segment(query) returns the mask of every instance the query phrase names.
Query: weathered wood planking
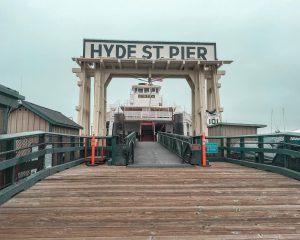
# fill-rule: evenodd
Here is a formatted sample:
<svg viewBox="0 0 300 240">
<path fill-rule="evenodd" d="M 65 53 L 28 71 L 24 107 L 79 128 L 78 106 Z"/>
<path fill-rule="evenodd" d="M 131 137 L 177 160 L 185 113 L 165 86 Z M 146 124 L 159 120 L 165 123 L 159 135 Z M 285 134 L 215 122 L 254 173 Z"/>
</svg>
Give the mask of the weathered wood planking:
<svg viewBox="0 0 300 240">
<path fill-rule="evenodd" d="M 279 175 L 247 168 L 226 163 L 213 163 L 211 168 L 133 168 L 100 166 L 89 168 L 83 165 L 71 169 L 54 175 L 38 183 L 26 191 L 19 194 L 0 207 L 0 239 L 119 239 L 160 239 L 164 240 L 171 239 L 224 239 L 229 240 L 240 239 L 300 239 L 300 182 Z"/>
</svg>

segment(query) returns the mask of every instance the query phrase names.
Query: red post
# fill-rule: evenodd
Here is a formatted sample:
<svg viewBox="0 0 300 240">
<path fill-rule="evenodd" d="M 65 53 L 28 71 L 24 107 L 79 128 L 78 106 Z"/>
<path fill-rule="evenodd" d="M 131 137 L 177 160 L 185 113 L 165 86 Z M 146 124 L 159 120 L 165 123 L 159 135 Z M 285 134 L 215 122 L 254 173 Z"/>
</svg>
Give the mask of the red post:
<svg viewBox="0 0 300 240">
<path fill-rule="evenodd" d="M 94 165 L 95 163 L 95 136 L 93 133 L 92 138 L 92 154 L 91 165 Z"/>
<path fill-rule="evenodd" d="M 202 136 L 202 166 L 205 167 L 206 167 L 207 164 L 206 159 L 206 140 L 205 133 L 203 133 Z"/>
</svg>

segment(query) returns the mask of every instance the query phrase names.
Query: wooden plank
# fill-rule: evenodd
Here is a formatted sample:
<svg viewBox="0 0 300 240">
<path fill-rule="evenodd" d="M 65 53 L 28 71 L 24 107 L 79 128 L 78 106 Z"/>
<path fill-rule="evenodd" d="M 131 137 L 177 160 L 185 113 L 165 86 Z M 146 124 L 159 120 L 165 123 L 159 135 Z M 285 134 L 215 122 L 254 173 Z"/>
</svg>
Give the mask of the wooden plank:
<svg viewBox="0 0 300 240">
<path fill-rule="evenodd" d="M 300 239 L 300 182 L 276 174 L 260 171 L 226 163 L 213 163 L 211 168 L 133 168 L 100 166 L 91 168 L 82 165 L 49 177 L 11 199 L 0 207 L 0 239 L 126 239 L 163 239 L 209 239 Z"/>
</svg>

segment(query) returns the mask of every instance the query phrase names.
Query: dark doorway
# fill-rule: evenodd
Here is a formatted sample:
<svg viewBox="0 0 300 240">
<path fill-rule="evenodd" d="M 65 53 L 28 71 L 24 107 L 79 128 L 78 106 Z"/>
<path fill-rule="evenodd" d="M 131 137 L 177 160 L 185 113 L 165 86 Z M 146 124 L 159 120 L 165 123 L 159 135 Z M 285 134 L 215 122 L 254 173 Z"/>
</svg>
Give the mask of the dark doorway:
<svg viewBox="0 0 300 240">
<path fill-rule="evenodd" d="M 140 141 L 155 141 L 154 131 L 153 127 L 153 123 L 151 122 L 149 123 L 141 123 L 141 136 Z"/>
</svg>

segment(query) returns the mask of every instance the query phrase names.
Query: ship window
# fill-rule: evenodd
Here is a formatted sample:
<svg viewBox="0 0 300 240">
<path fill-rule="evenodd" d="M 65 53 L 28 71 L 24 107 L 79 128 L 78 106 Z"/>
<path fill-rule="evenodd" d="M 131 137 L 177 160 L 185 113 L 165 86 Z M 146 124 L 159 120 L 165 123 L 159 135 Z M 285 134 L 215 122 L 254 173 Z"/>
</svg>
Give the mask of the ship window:
<svg viewBox="0 0 300 240">
<path fill-rule="evenodd" d="M 155 92 L 155 89 L 157 88 L 153 88 L 152 87 L 151 92 Z"/>
<path fill-rule="evenodd" d="M 135 87 L 134 92 L 137 93 L 137 88 L 136 89 Z"/>
<path fill-rule="evenodd" d="M 145 88 L 144 91 L 144 93 L 149 93 L 149 88 Z"/>
<path fill-rule="evenodd" d="M 138 98 L 155 98 L 155 95 L 150 95 L 146 94 L 148 95 L 138 95 Z"/>
<path fill-rule="evenodd" d="M 158 88 L 156 88 L 156 93 L 158 93 Z"/>
<path fill-rule="evenodd" d="M 143 93 L 143 89 L 141 88 L 139 88 L 138 91 L 139 93 Z"/>
</svg>

